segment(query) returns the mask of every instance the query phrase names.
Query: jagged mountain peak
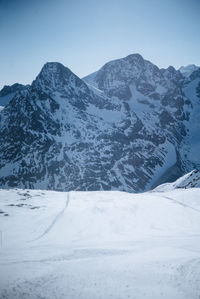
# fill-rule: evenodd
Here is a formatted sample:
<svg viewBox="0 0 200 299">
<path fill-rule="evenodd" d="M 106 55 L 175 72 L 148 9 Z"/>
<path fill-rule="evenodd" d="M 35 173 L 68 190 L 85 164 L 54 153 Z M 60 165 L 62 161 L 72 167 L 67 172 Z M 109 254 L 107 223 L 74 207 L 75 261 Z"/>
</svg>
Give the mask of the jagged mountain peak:
<svg viewBox="0 0 200 299">
<path fill-rule="evenodd" d="M 125 62 L 132 65 L 137 65 L 138 67 L 142 67 L 146 64 L 144 63 L 150 63 L 148 64 L 154 65 L 153 63 L 145 59 L 144 59 L 142 55 L 138 53 L 133 53 L 124 57 L 117 59 L 112 60 L 106 63 L 102 68 L 109 65 L 116 65 L 116 64 Z"/>
<path fill-rule="evenodd" d="M 152 82 L 154 81 L 153 77 L 159 77 L 159 68 L 150 62 L 146 60 L 139 54 L 132 54 L 122 58 L 115 60 L 113 60 L 107 63 L 97 72 L 83 78 L 84 81 L 89 84 L 94 86 L 99 89 L 103 91 L 110 96 L 116 96 L 122 99 L 129 99 L 131 95 L 129 88 L 129 84 L 134 81 L 135 82 L 139 80 L 144 82 L 148 80 Z"/>
<path fill-rule="evenodd" d="M 140 92 L 142 92 L 145 96 L 148 93 L 152 93 L 154 97 L 159 97 L 158 92 L 162 91 L 163 92 L 170 88 L 174 88 L 179 82 L 179 80 L 183 78 L 180 72 L 175 70 L 175 68 L 171 66 L 166 69 L 159 69 L 156 65 L 149 61 L 144 59 L 140 54 L 132 54 L 123 58 L 111 61 L 105 64 L 99 71 L 85 77 L 82 79 L 88 84 L 92 85 L 101 90 L 110 96 L 117 96 L 118 98 L 128 100 L 134 92 L 130 91 L 136 88 Z"/>
<path fill-rule="evenodd" d="M 176 73 L 177 72 L 175 68 L 174 67 L 170 65 L 167 69 L 168 71 L 172 73 Z"/>
<path fill-rule="evenodd" d="M 185 189 L 192 188 L 199 188 L 200 186 L 200 171 L 196 169 L 195 169 L 190 172 L 179 178 L 174 182 L 170 183 L 166 183 L 159 186 L 154 189 L 154 191 L 165 192 L 163 191 L 168 191 L 181 188 Z"/>
<path fill-rule="evenodd" d="M 163 76 L 169 80 L 171 80 L 173 82 L 179 82 L 179 80 L 182 80 L 184 78 L 182 74 L 179 70 L 177 70 L 172 66 L 171 65 L 166 69 L 163 68 L 160 70 Z"/>
<path fill-rule="evenodd" d="M 131 63 L 137 63 L 141 64 L 144 63 L 144 58 L 142 57 L 143 56 L 137 53 L 132 53 L 134 54 L 131 54 L 127 56 L 124 58 L 122 59 L 129 61 Z"/>
<path fill-rule="evenodd" d="M 186 66 L 181 66 L 179 69 L 179 70 L 182 74 L 183 76 L 187 78 L 188 77 L 195 71 L 199 69 L 199 66 L 198 66 L 194 64 L 190 64 Z"/>
<path fill-rule="evenodd" d="M 24 90 L 30 86 L 28 85 L 24 85 L 17 83 L 14 84 L 10 86 L 6 85 L 5 85 L 0 92 L 0 110 L 2 110 L 14 97 L 17 93 Z"/>
<path fill-rule="evenodd" d="M 124 61 L 129 63 L 132 67 L 136 67 L 142 72 L 144 72 L 146 70 L 150 71 L 159 72 L 159 68 L 154 64 L 150 61 L 143 58 L 143 56 L 137 53 L 133 54 L 131 54 L 119 60 L 124 60 Z M 133 69 L 134 71 L 136 70 L 134 69 Z"/>
<path fill-rule="evenodd" d="M 45 63 L 41 70 L 39 75 L 47 75 L 49 73 L 56 75 L 57 74 L 62 74 L 66 76 L 67 74 L 70 75 L 71 75 L 72 71 L 61 63 L 59 62 L 49 62 Z"/>
<path fill-rule="evenodd" d="M 86 89 L 86 86 L 82 80 L 73 73 L 70 69 L 66 67 L 62 64 L 58 62 L 47 62 L 42 68 L 39 74 L 33 82 L 32 85 L 34 88 L 41 89 L 44 91 L 59 91 L 67 88 L 70 86 L 79 87 L 84 86 Z"/>
<path fill-rule="evenodd" d="M 5 85 L 0 91 L 0 97 L 5 96 L 9 94 L 17 91 L 25 87 L 24 85 L 17 83 L 14 84 L 10 86 L 9 85 Z"/>
<path fill-rule="evenodd" d="M 49 62 L 45 64 L 37 77 L 26 91 L 18 93 L 6 108 L 1 112 L 0 127 L 0 186 L 17 186 L 35 188 L 65 190 L 97 190 L 102 189 L 107 190 L 114 189 L 130 191 L 143 191 L 148 189 L 167 173 L 174 179 L 178 176 L 191 170 L 189 163 L 191 159 L 187 158 L 189 162 L 185 163 L 188 150 L 182 153 L 183 141 L 188 147 L 186 124 L 191 119 L 191 94 L 195 94 L 198 90 L 198 82 L 185 82 L 182 75 L 171 66 L 167 69 L 160 69 L 155 65 L 138 54 L 131 54 L 126 57 L 108 62 L 100 70 L 81 80 L 69 69 L 60 63 L 54 62 Z"/>
<path fill-rule="evenodd" d="M 140 54 L 136 53 L 135 54 L 131 54 L 125 57 L 107 62 L 100 70 L 109 69 L 109 72 L 111 68 L 115 69 L 114 68 L 118 69 L 119 67 L 122 68 L 122 72 L 125 69 L 129 69 L 133 68 L 134 72 L 136 67 L 142 71 L 146 64 L 151 64 L 152 66 L 154 65 L 150 62 L 144 59 Z"/>
</svg>

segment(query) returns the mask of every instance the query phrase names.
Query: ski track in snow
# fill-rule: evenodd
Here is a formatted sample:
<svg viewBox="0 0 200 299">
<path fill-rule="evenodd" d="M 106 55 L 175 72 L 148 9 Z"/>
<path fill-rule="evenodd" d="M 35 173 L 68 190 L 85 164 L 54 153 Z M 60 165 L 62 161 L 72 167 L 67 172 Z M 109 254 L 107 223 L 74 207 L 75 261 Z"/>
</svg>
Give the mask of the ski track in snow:
<svg viewBox="0 0 200 299">
<path fill-rule="evenodd" d="M 189 208 L 195 211 L 200 213 L 200 210 L 195 208 L 183 203 L 179 202 L 179 201 L 169 197 L 161 195 L 155 195 L 158 197 L 164 198 L 173 202 L 175 202 L 175 203 L 187 208 Z"/>
<path fill-rule="evenodd" d="M 69 204 L 69 198 L 70 200 L 69 191 L 67 194 L 67 197 L 64 208 L 57 214 L 51 223 L 43 233 L 37 238 L 32 241 L 38 240 L 45 236 L 45 235 L 49 233 L 49 232 L 53 227 L 57 221 L 61 218 Z"/>
<path fill-rule="evenodd" d="M 9 217 L 1 217 L 5 239 L 3 244 L 0 262 L 0 298 L 15 299 L 126 299 L 200 299 L 200 263 L 199 214 L 199 189 L 180 191 L 185 193 L 182 197 L 178 190 L 161 194 L 149 193 L 136 195 L 119 192 L 74 192 L 71 198 L 69 193 L 49 193 L 37 197 L 35 192 L 30 190 L 29 203 L 39 206 L 44 206 L 45 209 L 30 209 L 26 206 L 20 207 L 11 205 L 22 199 L 18 193 L 15 200 L 15 191 L 0 191 L 2 209 L 9 213 Z M 40 241 L 28 245 L 27 240 L 34 239 L 35 235 Z M 184 230 L 181 225 L 187 222 Z M 185 203 L 184 199 L 191 199 Z"/>
<path fill-rule="evenodd" d="M 130 255 L 134 253 L 134 249 L 127 249 L 107 248 L 109 249 L 103 248 L 80 248 L 82 249 L 77 249 L 73 250 L 67 254 L 55 255 L 57 256 L 47 258 L 39 259 L 33 259 L 16 261 L 10 262 L 0 263 L 1 266 L 11 265 L 24 264 L 31 263 L 35 263 L 60 262 L 77 260 L 97 258 L 107 257 L 116 256 Z"/>
</svg>

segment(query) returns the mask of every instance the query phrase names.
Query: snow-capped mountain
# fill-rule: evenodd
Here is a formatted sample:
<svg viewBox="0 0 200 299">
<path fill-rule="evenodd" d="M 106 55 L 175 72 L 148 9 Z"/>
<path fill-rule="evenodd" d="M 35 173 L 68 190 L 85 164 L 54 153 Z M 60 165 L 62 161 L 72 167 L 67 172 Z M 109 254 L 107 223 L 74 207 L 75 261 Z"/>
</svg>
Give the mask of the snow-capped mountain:
<svg viewBox="0 0 200 299">
<path fill-rule="evenodd" d="M 18 91 L 22 90 L 27 87 L 21 84 L 16 83 L 10 86 L 7 86 L 7 85 L 2 88 L 0 92 L 0 105 L 2 108 L 8 104 L 12 99 Z"/>
<path fill-rule="evenodd" d="M 164 182 L 174 180 L 183 174 L 195 168 L 199 168 L 199 161 L 198 152 L 195 148 L 191 156 L 192 149 L 198 146 L 200 139 L 199 134 L 196 134 L 198 129 L 199 101 L 199 94 L 200 74 L 198 69 L 187 79 L 182 75 L 180 71 L 177 71 L 171 66 L 166 69 L 160 69 L 149 61 L 145 60 L 138 54 L 134 54 L 121 59 L 115 60 L 107 63 L 97 72 L 83 78 L 88 84 L 93 85 L 101 90 L 108 95 L 116 97 L 127 103 L 131 110 L 135 112 L 144 125 L 151 129 L 152 133 L 156 129 L 172 146 L 168 149 L 165 143 L 163 147 L 166 151 L 160 167 L 153 167 L 154 171 L 151 187 L 154 187 Z M 191 141 L 193 137 L 193 143 L 190 147 Z M 192 161 L 196 158 L 194 164 Z"/>
<path fill-rule="evenodd" d="M 189 188 L 200 188 L 200 171 L 196 170 L 194 170 L 189 173 L 186 174 L 178 179 L 174 182 L 170 183 L 167 183 L 160 185 L 154 189 L 154 191 L 159 192 L 169 191 L 174 190 L 180 188 L 188 189 Z"/>
<path fill-rule="evenodd" d="M 3 110 L 0 115 L 0 187 L 15 187 L 38 188 L 60 190 L 121 190 L 135 192 L 146 190 L 161 183 L 174 180 L 181 175 L 198 167 L 198 157 L 194 162 L 190 156 L 190 141 L 196 129 L 193 125 L 192 114 L 197 118 L 199 106 L 198 99 L 200 76 L 198 70 L 192 73 L 186 80 L 183 75 L 172 67 L 165 69 L 160 69 L 149 61 L 145 60 L 138 54 L 133 54 L 124 58 L 109 62 L 98 71 L 82 79 L 78 77 L 60 63 L 46 63 L 31 86 L 27 86 L 16 93 L 12 100 Z"/>
<path fill-rule="evenodd" d="M 184 77 L 188 77 L 195 71 L 199 69 L 199 67 L 194 64 L 192 64 L 185 66 L 181 66 L 179 69 L 179 70 L 182 74 Z"/>
</svg>

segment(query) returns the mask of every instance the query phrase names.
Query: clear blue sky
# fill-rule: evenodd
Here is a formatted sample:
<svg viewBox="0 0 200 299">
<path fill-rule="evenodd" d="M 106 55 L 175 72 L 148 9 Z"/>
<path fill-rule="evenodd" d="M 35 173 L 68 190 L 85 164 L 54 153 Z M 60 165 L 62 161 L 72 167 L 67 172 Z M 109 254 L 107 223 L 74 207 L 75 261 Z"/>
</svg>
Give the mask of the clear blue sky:
<svg viewBox="0 0 200 299">
<path fill-rule="evenodd" d="M 200 0 L 70 0 L 0 0 L 0 87 L 17 82 L 22 83 L 31 83 L 40 70 L 43 64 L 48 61 L 58 61 L 69 67 L 76 74 L 81 77 L 99 69 L 103 64 L 113 59 L 120 58 L 133 53 L 139 53 L 145 58 L 162 67 L 172 66 L 178 67 L 192 63 L 200 65 Z"/>
</svg>

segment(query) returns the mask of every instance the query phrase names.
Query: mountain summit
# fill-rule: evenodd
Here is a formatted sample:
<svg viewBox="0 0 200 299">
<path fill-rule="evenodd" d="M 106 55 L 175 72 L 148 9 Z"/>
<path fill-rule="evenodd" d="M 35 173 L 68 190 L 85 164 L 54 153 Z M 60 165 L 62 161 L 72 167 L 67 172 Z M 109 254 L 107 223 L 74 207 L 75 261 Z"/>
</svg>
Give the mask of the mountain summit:
<svg viewBox="0 0 200 299">
<path fill-rule="evenodd" d="M 179 70 L 182 74 L 184 77 L 188 77 L 195 71 L 199 69 L 199 67 L 193 64 L 192 64 L 185 66 L 181 66 L 179 69 Z"/>
<path fill-rule="evenodd" d="M 76 76 L 76 75 L 72 73 L 72 71 L 60 63 L 56 62 L 47 62 L 43 67 L 41 71 L 34 81 L 33 80 L 32 86 L 38 89 L 42 89 L 46 91 L 46 92 L 51 91 L 64 91 L 65 88 L 73 85 L 76 86 L 80 86 L 85 84 Z"/>
<path fill-rule="evenodd" d="M 199 159 L 194 153 L 200 144 L 195 124 L 198 120 L 200 106 L 199 102 L 200 74 L 196 71 L 186 78 L 171 66 L 166 69 L 161 69 L 138 54 L 132 54 L 124 58 L 108 62 L 98 71 L 82 79 L 78 78 L 74 73 L 58 62 L 47 62 L 31 85 L 21 88 L 13 95 L 11 100 L 0 113 L 0 187 L 18 187 L 62 190 L 122 190 L 132 192 L 137 192 L 147 190 L 167 181 L 172 181 L 184 173 L 200 167 Z"/>
</svg>

